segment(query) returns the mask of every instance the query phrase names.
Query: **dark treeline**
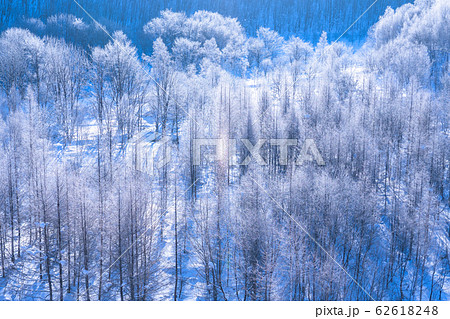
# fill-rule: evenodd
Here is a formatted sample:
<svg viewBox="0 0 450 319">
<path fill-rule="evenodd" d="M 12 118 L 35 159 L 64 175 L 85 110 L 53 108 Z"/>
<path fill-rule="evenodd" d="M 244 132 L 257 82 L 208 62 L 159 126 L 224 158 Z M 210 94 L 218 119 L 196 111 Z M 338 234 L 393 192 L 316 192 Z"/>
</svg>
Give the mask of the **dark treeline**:
<svg viewBox="0 0 450 319">
<path fill-rule="evenodd" d="M 207 10 L 238 19 L 249 35 L 255 35 L 256 30 L 260 27 L 267 27 L 276 31 L 285 37 L 296 35 L 303 39 L 314 43 L 318 41 L 322 31 L 326 31 L 331 41 L 335 40 L 349 26 L 372 4 L 373 0 L 251 0 L 228 0 L 224 1 L 212 0 L 188 0 L 184 1 L 172 0 L 79 0 L 78 2 L 96 19 L 112 30 L 121 29 L 135 41 L 141 38 L 142 26 L 151 19 L 157 17 L 162 10 L 182 11 L 191 14 L 199 10 Z M 0 30 L 8 27 L 17 26 L 21 23 L 24 17 L 41 19 L 45 23 L 48 18 L 59 13 L 73 14 L 79 17 L 86 18 L 86 14 L 71 0 L 57 0 L 53 1 L 35 0 L 0 0 Z M 351 42 L 361 41 L 366 35 L 368 30 L 384 12 L 387 6 L 394 8 L 411 1 L 399 0 L 379 0 L 352 28 L 343 38 Z"/>
</svg>

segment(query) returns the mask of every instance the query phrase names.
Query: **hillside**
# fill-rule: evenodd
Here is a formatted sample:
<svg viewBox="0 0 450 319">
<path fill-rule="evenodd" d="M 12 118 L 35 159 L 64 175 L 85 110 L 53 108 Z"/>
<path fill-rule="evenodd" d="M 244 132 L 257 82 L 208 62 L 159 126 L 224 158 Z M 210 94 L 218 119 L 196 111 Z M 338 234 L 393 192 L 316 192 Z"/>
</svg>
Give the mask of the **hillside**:
<svg viewBox="0 0 450 319">
<path fill-rule="evenodd" d="M 232 1 L 220 13 L 200 10 L 188 0 L 182 6 L 144 16 L 143 1 L 118 2 L 108 7 L 101 1 L 88 9 L 95 15 L 105 8 L 105 18 L 117 25 L 108 33 L 72 7 L 74 15 L 67 15 L 57 1 L 23 1 L 28 17 L 19 23 L 20 8 L 9 9 L 1 17 L 18 26 L 5 29 L 0 38 L 0 300 L 448 300 L 450 296 L 450 155 L 449 100 L 450 5 L 447 0 L 419 1 L 383 10 L 370 29 L 362 25 L 348 36 L 369 30 L 354 47 L 346 41 L 333 41 L 351 18 L 340 20 L 330 35 L 321 31 L 317 41 L 294 35 L 295 25 L 275 25 L 263 9 L 244 10 Z M 331 1 L 337 17 L 349 13 L 336 1 Z M 275 2 L 266 1 L 274 17 L 281 15 Z M 229 18 L 226 12 L 246 12 L 250 17 Z M 30 18 L 57 13 L 61 14 L 40 22 Z M 131 22 L 124 22 L 139 11 L 143 16 Z M 127 30 L 132 28 L 139 37 L 133 38 Z M 256 10 L 264 16 L 255 19 Z"/>
</svg>

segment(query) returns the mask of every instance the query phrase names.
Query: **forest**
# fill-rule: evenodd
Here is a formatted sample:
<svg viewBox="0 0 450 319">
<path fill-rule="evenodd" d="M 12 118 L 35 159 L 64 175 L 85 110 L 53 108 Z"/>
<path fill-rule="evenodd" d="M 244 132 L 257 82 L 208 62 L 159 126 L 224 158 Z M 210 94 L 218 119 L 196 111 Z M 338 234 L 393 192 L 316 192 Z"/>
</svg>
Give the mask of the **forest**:
<svg viewBox="0 0 450 319">
<path fill-rule="evenodd" d="M 450 4 L 447 0 L 380 1 L 346 33 L 347 29 L 373 1 L 257 1 L 139 1 L 92 1 L 0 0 L 0 300 L 210 300 L 297 300 L 450 300 L 450 150 L 449 101 Z"/>
<path fill-rule="evenodd" d="M 413 0 L 376 0 L 342 0 L 228 0 L 224 1 L 212 0 L 81 0 L 74 1 L 66 0 L 0 0 L 0 31 L 9 27 L 19 26 L 33 28 L 34 33 L 42 32 L 41 23 L 33 26 L 35 19 L 45 21 L 52 16 L 64 13 L 86 18 L 84 9 L 109 30 L 122 30 L 133 40 L 138 48 L 143 47 L 147 50 L 151 50 L 152 44 L 142 28 L 150 20 L 159 16 L 161 11 L 168 9 L 175 12 L 184 12 L 189 15 L 201 10 L 220 13 L 225 16 L 237 18 L 244 28 L 246 33 L 254 36 L 260 26 L 267 27 L 287 37 L 294 35 L 315 43 L 319 40 L 322 30 L 326 30 L 330 39 L 334 40 L 359 17 L 358 21 L 345 33 L 343 38 L 353 43 L 359 43 L 366 35 L 368 30 L 384 12 L 387 6 L 394 8 Z M 67 24 L 54 24 L 58 28 L 67 28 Z M 371 8 L 364 15 L 360 16 L 369 6 Z M 99 42 L 93 42 L 93 46 L 98 46 Z M 49 28 L 47 32 L 56 31 Z M 86 19 L 87 23 L 93 22 Z"/>
</svg>

